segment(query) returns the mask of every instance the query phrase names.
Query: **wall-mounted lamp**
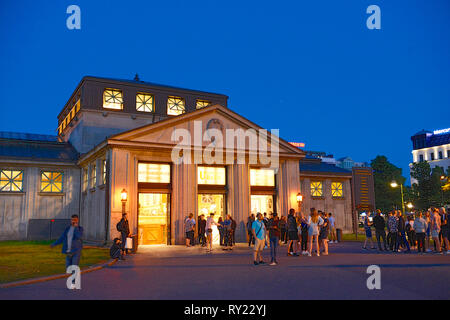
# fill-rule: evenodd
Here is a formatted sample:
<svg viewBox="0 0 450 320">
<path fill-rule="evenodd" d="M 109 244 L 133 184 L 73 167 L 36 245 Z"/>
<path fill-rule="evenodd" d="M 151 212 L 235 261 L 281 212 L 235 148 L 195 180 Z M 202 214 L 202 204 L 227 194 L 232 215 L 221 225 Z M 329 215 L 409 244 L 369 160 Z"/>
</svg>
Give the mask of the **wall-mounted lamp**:
<svg viewBox="0 0 450 320">
<path fill-rule="evenodd" d="M 297 198 L 297 202 L 299 203 L 303 201 L 303 197 L 301 193 L 298 193 L 296 197 Z"/>
<path fill-rule="evenodd" d="M 122 208 L 122 213 L 125 213 L 125 208 L 128 196 L 128 194 L 126 190 L 124 188 L 121 192 L 121 196 Z"/>
</svg>

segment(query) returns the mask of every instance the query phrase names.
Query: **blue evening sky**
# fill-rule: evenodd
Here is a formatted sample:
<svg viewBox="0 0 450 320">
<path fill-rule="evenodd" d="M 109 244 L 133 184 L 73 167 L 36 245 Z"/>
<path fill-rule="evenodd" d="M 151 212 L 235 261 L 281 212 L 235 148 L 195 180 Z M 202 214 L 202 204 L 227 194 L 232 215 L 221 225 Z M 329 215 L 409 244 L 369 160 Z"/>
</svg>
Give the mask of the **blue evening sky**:
<svg viewBox="0 0 450 320">
<path fill-rule="evenodd" d="M 308 150 L 325 151 L 339 157 L 347 155 L 358 161 L 369 161 L 379 154 L 385 155 L 407 175 L 408 164 L 412 157 L 410 136 L 423 128 L 431 130 L 450 127 L 450 0 L 409 0 L 257 1 L 194 1 L 111 1 L 63 0 L 43 1 L 1 0 L 0 5 L 0 131 L 10 131 L 55 134 L 58 114 L 81 78 L 86 75 L 132 79 L 137 72 L 142 80 L 227 94 L 230 108 L 263 127 L 280 129 L 280 136 L 288 141 L 305 142 Z M 66 25 L 66 9 L 71 3 L 81 7 L 81 30 L 67 30 Z M 381 7 L 381 30 L 368 30 L 366 26 L 366 9 L 371 3 Z"/>
</svg>

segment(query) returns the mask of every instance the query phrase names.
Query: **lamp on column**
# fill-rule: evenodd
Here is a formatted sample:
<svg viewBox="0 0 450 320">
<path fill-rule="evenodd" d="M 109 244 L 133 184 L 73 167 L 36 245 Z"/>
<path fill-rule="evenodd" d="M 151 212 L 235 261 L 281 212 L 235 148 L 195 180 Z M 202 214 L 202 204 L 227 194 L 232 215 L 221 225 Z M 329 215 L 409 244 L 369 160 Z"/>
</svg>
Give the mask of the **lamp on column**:
<svg viewBox="0 0 450 320">
<path fill-rule="evenodd" d="M 122 214 L 125 213 L 125 209 L 127 200 L 128 194 L 126 190 L 127 189 L 123 189 L 121 192 L 122 211 Z"/>
<path fill-rule="evenodd" d="M 301 193 L 298 193 L 296 197 L 298 205 L 298 208 L 301 209 L 301 204 L 303 200 L 303 197 Z"/>
</svg>

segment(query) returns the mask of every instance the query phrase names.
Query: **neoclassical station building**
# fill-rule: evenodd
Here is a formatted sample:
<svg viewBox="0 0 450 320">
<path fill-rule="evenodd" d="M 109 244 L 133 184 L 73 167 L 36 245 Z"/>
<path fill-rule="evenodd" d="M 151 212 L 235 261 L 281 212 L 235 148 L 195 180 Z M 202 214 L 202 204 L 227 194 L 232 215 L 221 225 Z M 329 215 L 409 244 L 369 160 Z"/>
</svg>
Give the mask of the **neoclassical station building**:
<svg viewBox="0 0 450 320">
<path fill-rule="evenodd" d="M 139 245 L 164 244 L 180 244 L 184 242 L 184 219 L 191 212 L 196 217 L 214 212 L 216 219 L 230 213 L 237 222 L 236 241 L 245 241 L 246 235 L 245 225 L 250 212 L 273 212 L 286 216 L 289 208 L 302 208 L 306 213 L 311 206 L 334 213 L 338 228 L 351 232 L 353 225 L 352 172 L 322 163 L 317 159 L 307 159 L 304 151 L 273 135 L 228 108 L 226 95 L 205 92 L 143 82 L 137 77 L 133 80 L 110 79 L 84 76 L 58 116 L 57 136 L 0 132 L 0 239 L 29 239 L 54 237 L 73 214 L 78 214 L 85 231 L 85 240 L 106 243 L 118 235 L 115 227 L 123 212 L 127 212 L 132 233 L 137 235 Z M 256 152 L 247 138 L 244 144 L 229 144 L 228 131 L 238 133 L 233 139 L 242 138 L 239 133 L 255 132 L 258 139 L 267 138 L 267 157 L 278 156 L 276 166 L 258 157 L 252 162 Z M 220 143 L 209 133 L 212 129 L 224 136 L 222 156 L 209 148 Z M 179 137 L 180 132 L 188 135 L 198 142 L 191 145 Z M 196 156 L 208 153 L 217 161 Z M 303 201 L 298 203 L 299 195 L 303 195 Z"/>
</svg>

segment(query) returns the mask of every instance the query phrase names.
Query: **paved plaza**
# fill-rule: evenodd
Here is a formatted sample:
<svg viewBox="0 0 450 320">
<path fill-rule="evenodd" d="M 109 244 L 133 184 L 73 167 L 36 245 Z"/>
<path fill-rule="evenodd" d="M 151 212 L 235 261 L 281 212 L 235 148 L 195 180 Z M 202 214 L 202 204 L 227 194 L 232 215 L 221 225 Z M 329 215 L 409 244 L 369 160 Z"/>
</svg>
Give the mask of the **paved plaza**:
<svg viewBox="0 0 450 320">
<path fill-rule="evenodd" d="M 0 299 L 197 299 L 201 300 L 214 299 L 249 299 L 253 300 L 270 299 L 450 299 L 450 255 L 421 254 L 406 254 L 378 253 L 377 250 L 363 251 L 360 243 L 353 242 L 330 244 L 330 255 L 318 257 L 286 257 L 286 246 L 281 247 L 278 266 L 261 265 L 257 266 L 252 265 L 251 251 L 246 245 L 240 244 L 231 252 L 223 251 L 218 248 L 211 254 L 206 254 L 204 249 L 198 247 L 164 246 L 140 247 L 139 253 L 128 257 L 126 261 L 120 261 L 111 267 L 82 275 L 81 282 L 81 290 L 67 290 L 65 278 L 31 285 L 0 290 Z M 378 265 L 381 269 L 381 290 L 367 290 L 366 281 L 369 276 L 366 272 L 368 265 Z M 265 250 L 265 260 L 268 261 L 269 250 Z M 61 263 L 65 262 L 61 256 Z"/>
</svg>

